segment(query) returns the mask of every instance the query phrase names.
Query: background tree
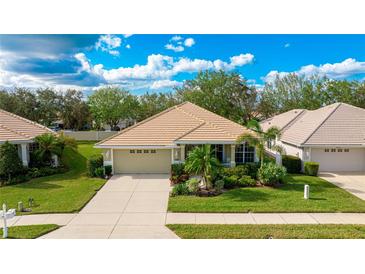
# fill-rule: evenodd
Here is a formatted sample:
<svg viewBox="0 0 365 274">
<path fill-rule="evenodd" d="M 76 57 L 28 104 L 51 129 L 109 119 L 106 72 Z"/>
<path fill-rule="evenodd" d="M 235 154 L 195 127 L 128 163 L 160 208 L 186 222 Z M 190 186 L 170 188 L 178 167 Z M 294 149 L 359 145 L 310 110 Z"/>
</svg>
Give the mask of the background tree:
<svg viewBox="0 0 365 274">
<path fill-rule="evenodd" d="M 96 123 L 99 125 L 105 124 L 110 126 L 112 130 L 116 128 L 120 120 L 127 119 L 133 117 L 133 112 L 130 107 L 134 99 L 132 95 L 127 91 L 123 90 L 117 87 L 105 87 L 99 89 L 93 94 L 89 98 L 88 103 L 90 107 L 90 110 Z"/>
<path fill-rule="evenodd" d="M 65 128 L 78 130 L 85 129 L 86 125 L 91 124 L 91 115 L 88 104 L 83 100 L 83 93 L 80 91 L 72 89 L 68 89 L 62 96 L 61 99 L 60 118 L 62 119 Z"/>
<path fill-rule="evenodd" d="M 54 122 L 59 119 L 59 115 L 61 110 L 61 99 L 62 97 L 53 89 L 49 88 L 45 88 L 43 89 L 39 89 L 36 91 L 37 95 L 39 116 L 39 122 L 46 126 L 49 126 Z"/>
<path fill-rule="evenodd" d="M 245 123 L 249 120 L 255 117 L 257 105 L 257 92 L 255 88 L 248 86 L 247 82 L 236 72 L 229 73 L 222 70 L 220 71 L 207 71 L 199 72 L 194 79 L 185 81 L 182 87 L 176 88 L 177 97 L 179 101 L 189 101 L 209 110 L 217 114 L 239 123 Z"/>
<path fill-rule="evenodd" d="M 270 127 L 265 133 L 259 124 L 256 120 L 252 120 L 247 123 L 246 127 L 253 131 L 252 133 L 248 132 L 243 134 L 237 138 L 237 143 L 239 144 L 247 142 L 249 146 L 255 147 L 256 151 L 260 158 L 261 167 L 263 166 L 264 160 L 265 150 L 265 146 L 269 140 L 270 141 L 274 140 L 278 137 L 280 137 L 280 132 L 279 128 L 275 127 Z M 280 146 L 274 145 L 270 149 L 278 152 L 282 154 L 285 153 L 284 148 Z"/>
</svg>

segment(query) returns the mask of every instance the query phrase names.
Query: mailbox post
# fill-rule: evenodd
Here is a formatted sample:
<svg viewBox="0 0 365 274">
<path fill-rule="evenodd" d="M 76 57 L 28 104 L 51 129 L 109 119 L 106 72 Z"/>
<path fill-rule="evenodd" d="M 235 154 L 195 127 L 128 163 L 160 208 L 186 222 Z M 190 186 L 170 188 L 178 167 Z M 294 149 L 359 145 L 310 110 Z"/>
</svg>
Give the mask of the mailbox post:
<svg viewBox="0 0 365 274">
<path fill-rule="evenodd" d="M 7 238 L 8 234 L 7 219 L 9 219 L 13 218 L 16 214 L 16 213 L 15 209 L 9 209 L 8 212 L 6 206 L 4 203 L 1 211 L 0 209 L 0 218 L 3 218 L 3 238 Z"/>
</svg>

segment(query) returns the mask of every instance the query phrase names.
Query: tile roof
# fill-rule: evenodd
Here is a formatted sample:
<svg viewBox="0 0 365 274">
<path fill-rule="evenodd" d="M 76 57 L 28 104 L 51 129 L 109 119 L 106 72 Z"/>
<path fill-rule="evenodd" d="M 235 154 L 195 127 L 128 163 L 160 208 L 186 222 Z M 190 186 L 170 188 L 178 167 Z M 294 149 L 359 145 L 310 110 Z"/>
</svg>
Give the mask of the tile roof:
<svg viewBox="0 0 365 274">
<path fill-rule="evenodd" d="M 295 117 L 282 128 L 282 116 L 290 116 L 289 112 L 274 117 L 270 119 L 270 125 L 276 125 L 282 129 L 282 133 L 281 140 L 285 142 L 299 146 L 304 145 L 365 145 L 365 109 L 360 108 L 344 103 L 336 103 L 314 110 L 303 110 L 300 114 Z M 267 122 L 263 121 L 262 127 L 267 127 Z"/>
<path fill-rule="evenodd" d="M 53 131 L 44 126 L 41 125 L 19 116 L 1 109 L 0 110 L 0 142 L 9 141 L 29 141 L 39 135 L 46 133 L 52 133 Z"/>
<path fill-rule="evenodd" d="M 113 136 L 98 143 L 97 146 L 145 146 L 167 146 L 185 142 L 219 141 L 235 142 L 236 138 L 241 134 L 249 130 L 242 126 L 218 115 L 211 112 L 189 102 L 186 102 L 168 109 L 124 130 Z"/>
</svg>

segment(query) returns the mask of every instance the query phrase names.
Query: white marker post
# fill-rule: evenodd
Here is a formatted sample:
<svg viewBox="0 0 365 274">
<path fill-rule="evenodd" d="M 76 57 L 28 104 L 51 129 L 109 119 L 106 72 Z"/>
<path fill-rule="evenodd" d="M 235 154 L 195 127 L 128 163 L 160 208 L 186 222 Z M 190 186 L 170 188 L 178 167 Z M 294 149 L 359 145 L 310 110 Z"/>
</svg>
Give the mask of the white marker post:
<svg viewBox="0 0 365 274">
<path fill-rule="evenodd" d="M 16 214 L 16 213 L 15 209 L 11 209 L 7 211 L 6 205 L 4 203 L 3 206 L 3 210 L 0 211 L 0 218 L 3 218 L 3 224 L 4 222 L 3 229 L 3 238 L 7 238 L 8 234 L 7 219 L 9 219 L 13 218 Z"/>
<path fill-rule="evenodd" d="M 304 199 L 309 199 L 309 185 L 305 185 L 304 188 Z"/>
</svg>

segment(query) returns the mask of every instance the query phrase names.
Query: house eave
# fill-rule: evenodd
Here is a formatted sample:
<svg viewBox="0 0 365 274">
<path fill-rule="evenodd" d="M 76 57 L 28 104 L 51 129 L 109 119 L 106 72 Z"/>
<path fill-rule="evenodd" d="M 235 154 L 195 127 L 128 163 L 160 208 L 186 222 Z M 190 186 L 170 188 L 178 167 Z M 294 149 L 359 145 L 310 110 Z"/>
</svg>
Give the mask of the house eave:
<svg viewBox="0 0 365 274">
<path fill-rule="evenodd" d="M 176 144 L 236 144 L 236 141 L 218 140 L 177 140 L 173 142 Z"/>
<path fill-rule="evenodd" d="M 104 149 L 169 149 L 178 148 L 178 146 L 176 145 L 94 145 L 95 148 Z"/>
</svg>

